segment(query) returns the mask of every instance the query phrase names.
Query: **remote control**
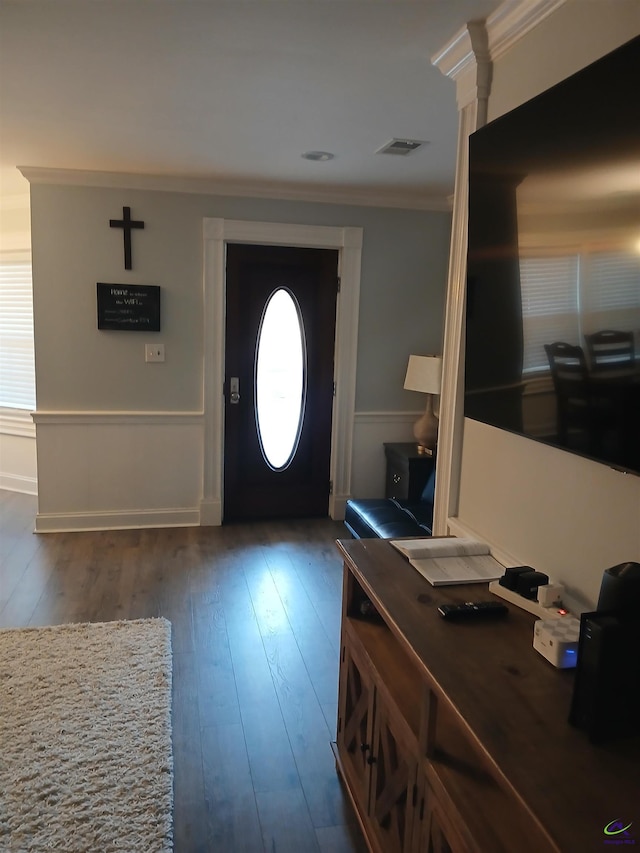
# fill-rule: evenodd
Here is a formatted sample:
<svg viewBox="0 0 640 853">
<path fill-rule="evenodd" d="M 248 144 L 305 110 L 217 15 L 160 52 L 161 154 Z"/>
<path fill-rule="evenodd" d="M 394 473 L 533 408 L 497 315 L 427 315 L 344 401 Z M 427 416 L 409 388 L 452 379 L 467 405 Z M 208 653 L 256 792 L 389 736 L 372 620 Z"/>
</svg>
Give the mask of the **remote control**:
<svg viewBox="0 0 640 853">
<path fill-rule="evenodd" d="M 506 616 L 508 612 L 508 608 L 499 602 L 485 601 L 469 602 L 458 605 L 442 605 L 438 607 L 438 611 L 443 618 L 452 621 L 467 621 L 499 618 Z"/>
</svg>

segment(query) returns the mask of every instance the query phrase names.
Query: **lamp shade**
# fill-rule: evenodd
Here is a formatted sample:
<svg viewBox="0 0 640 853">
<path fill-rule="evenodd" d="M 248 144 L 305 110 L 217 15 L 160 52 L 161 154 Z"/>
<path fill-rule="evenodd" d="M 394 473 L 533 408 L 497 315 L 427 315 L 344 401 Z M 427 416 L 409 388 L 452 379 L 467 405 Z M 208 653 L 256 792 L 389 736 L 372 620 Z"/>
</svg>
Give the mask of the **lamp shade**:
<svg viewBox="0 0 640 853">
<path fill-rule="evenodd" d="M 428 356 L 410 355 L 403 389 L 432 394 L 439 394 L 441 387 L 442 361 L 441 357 L 437 356 Z"/>
</svg>

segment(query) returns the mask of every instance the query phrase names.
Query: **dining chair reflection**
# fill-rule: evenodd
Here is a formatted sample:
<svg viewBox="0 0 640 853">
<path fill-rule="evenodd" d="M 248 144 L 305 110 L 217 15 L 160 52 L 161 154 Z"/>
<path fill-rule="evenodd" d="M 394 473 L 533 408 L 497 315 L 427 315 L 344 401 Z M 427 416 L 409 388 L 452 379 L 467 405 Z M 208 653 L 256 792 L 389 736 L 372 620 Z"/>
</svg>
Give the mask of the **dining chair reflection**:
<svg viewBox="0 0 640 853">
<path fill-rule="evenodd" d="M 585 339 L 591 370 L 595 373 L 632 368 L 634 364 L 634 337 L 631 331 L 612 330 L 608 329 L 585 335 Z"/>
</svg>

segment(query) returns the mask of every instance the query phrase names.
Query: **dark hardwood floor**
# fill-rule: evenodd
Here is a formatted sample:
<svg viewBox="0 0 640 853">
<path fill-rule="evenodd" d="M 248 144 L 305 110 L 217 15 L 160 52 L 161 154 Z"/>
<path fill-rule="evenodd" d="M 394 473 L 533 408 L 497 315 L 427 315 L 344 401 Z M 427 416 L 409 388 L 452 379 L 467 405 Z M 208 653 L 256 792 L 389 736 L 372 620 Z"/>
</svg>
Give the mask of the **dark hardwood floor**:
<svg viewBox="0 0 640 853">
<path fill-rule="evenodd" d="M 0 490 L 0 628 L 164 616 L 172 622 L 173 668 L 174 827 L 175 853 L 226 853 L 267 851 L 271 853 L 342 853 L 366 849 L 337 773 L 329 742 L 335 738 L 342 569 L 334 539 L 346 536 L 343 524 L 326 519 L 224 526 L 220 528 L 190 528 L 83 533 L 33 534 L 36 498 Z"/>
</svg>

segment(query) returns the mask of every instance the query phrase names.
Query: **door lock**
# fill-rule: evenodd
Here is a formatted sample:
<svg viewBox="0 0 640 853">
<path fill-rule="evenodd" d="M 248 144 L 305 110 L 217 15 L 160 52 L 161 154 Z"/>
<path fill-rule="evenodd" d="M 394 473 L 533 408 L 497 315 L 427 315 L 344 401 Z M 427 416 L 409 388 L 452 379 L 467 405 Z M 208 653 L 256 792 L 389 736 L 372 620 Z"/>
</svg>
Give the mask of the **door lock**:
<svg viewBox="0 0 640 853">
<path fill-rule="evenodd" d="M 240 400 L 239 385 L 239 377 L 230 377 L 229 395 L 229 399 L 231 404 L 238 404 Z"/>
</svg>

